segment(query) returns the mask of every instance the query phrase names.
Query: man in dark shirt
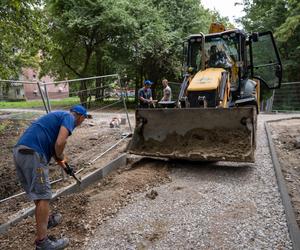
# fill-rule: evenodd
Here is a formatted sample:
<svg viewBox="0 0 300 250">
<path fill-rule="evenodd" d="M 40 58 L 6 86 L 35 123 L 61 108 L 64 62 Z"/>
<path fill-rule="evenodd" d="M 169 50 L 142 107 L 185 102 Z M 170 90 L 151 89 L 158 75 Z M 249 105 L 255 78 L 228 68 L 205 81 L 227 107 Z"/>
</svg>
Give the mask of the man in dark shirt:
<svg viewBox="0 0 300 250">
<path fill-rule="evenodd" d="M 144 87 L 140 89 L 139 89 L 138 93 L 139 103 L 139 108 L 150 108 L 151 103 L 154 106 L 157 101 L 158 100 L 153 100 L 152 97 L 151 85 L 154 84 L 149 80 L 145 80 L 144 83 Z"/>
<path fill-rule="evenodd" d="M 28 127 L 15 146 L 13 151 L 15 164 L 18 177 L 29 199 L 34 201 L 35 205 L 36 231 L 36 249 L 63 249 L 68 245 L 69 241 L 66 237 L 56 240 L 50 240 L 47 236 L 47 229 L 57 225 L 61 219 L 61 214 L 56 214 L 49 217 L 49 202 L 52 197 L 51 188 L 49 178 L 49 171 L 48 164 L 52 156 L 61 167 L 65 168 L 65 158 L 63 152 L 68 138 L 74 129 L 81 124 L 88 115 L 86 110 L 82 105 L 77 105 L 71 108 L 70 112 L 64 111 L 57 111 L 51 112 L 43 116 L 34 122 Z"/>
</svg>

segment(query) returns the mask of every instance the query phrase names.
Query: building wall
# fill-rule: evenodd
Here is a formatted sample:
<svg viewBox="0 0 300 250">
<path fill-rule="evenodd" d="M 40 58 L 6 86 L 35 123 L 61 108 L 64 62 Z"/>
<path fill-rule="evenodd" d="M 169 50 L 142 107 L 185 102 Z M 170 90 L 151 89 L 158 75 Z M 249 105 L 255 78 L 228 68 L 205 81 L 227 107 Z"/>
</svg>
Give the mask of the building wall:
<svg viewBox="0 0 300 250">
<path fill-rule="evenodd" d="M 46 86 L 47 88 L 48 95 L 50 99 L 60 99 L 65 98 L 69 96 L 69 84 L 67 83 L 63 83 L 56 85 L 52 84 Z M 35 99 L 40 99 L 40 95 L 39 91 L 38 86 L 37 84 L 24 84 L 24 94 L 26 98 L 26 99 L 30 100 Z M 38 73 L 35 69 L 27 68 L 22 70 L 22 75 L 19 80 L 28 81 L 38 81 Z M 53 78 L 49 76 L 45 76 L 40 79 L 40 81 L 45 83 L 54 81 L 54 78 Z"/>
<path fill-rule="evenodd" d="M 0 100 L 6 101 L 15 100 L 23 100 L 25 99 L 24 92 L 23 84 L 17 83 L 11 82 L 13 83 L 2 83 L 4 82 L 0 83 Z M 7 84 L 9 85 L 6 85 Z"/>
</svg>

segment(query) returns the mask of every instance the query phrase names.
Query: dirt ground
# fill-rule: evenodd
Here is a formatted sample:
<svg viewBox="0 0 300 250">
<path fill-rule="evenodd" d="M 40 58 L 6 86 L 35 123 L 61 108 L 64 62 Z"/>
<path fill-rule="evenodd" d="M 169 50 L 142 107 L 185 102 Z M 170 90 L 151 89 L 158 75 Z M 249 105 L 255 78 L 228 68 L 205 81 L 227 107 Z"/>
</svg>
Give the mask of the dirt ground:
<svg viewBox="0 0 300 250">
<path fill-rule="evenodd" d="M 132 202 L 136 193 L 147 191 L 146 198 L 155 199 L 157 195 L 155 188 L 163 183 L 171 181 L 170 174 L 170 162 L 142 159 L 130 162 L 125 166 L 87 189 L 83 192 L 62 197 L 51 203 L 52 211 L 60 211 L 63 215 L 62 225 L 50 230 L 49 235 L 59 238 L 63 236 L 69 237 L 71 241 L 69 249 L 83 249 L 88 240 L 95 233 L 95 228 L 110 218 L 114 217 L 121 208 Z M 83 170 L 79 175 L 84 175 L 107 163 L 125 151 L 128 140 L 121 144 L 113 151 L 107 154 L 94 164 L 88 165 L 101 152 L 122 138 L 122 129 L 109 129 L 107 121 L 95 119 L 87 122 L 70 137 L 67 146 L 67 155 L 69 155 L 70 163 Z M 299 224 L 300 212 L 300 165 L 300 152 L 295 143 L 296 137 L 300 135 L 300 119 L 272 123 L 272 132 L 292 199 Z M 4 198 L 20 191 L 12 165 L 11 150 L 17 139 L 29 122 L 8 120 L 7 125 L 12 129 L 0 130 L 0 147 L 1 151 L 0 160 L 1 164 L 0 175 L 6 182 L 1 181 L 0 190 L 1 197 Z M 30 249 L 34 248 L 35 226 L 34 217 L 28 217 L 10 228 L 8 232 L 0 236 L 0 249 Z M 0 204 L 0 224 L 4 223 L 18 211 L 33 204 L 27 202 L 26 197 L 22 196 Z M 60 170 L 55 166 L 50 173 L 52 181 L 60 177 Z M 52 186 L 54 191 L 74 181 L 69 179 Z"/>
<path fill-rule="evenodd" d="M 104 221 L 112 217 L 123 207 L 132 201 L 132 196 L 137 192 L 141 192 L 149 190 L 146 197 L 150 199 L 155 199 L 156 195 L 155 186 L 169 181 L 167 163 L 162 161 L 156 161 L 144 159 L 144 160 L 130 164 L 105 178 L 88 188 L 85 192 L 62 197 L 51 204 L 52 210 L 61 212 L 63 216 L 63 221 L 60 226 L 51 230 L 50 235 L 57 238 L 64 236 L 69 237 L 71 241 L 69 249 L 77 249 L 84 246 L 88 242 L 88 237 L 94 234 L 94 229 Z M 0 236 L 0 249 L 32 249 L 34 246 L 35 230 L 33 217 L 29 217 L 10 229 L 6 234 Z"/>
<path fill-rule="evenodd" d="M 272 131 L 272 135 L 282 170 L 286 183 L 291 200 L 299 227 L 300 227 L 300 119 L 291 119 L 289 120 L 279 121 L 270 123 Z"/>
<path fill-rule="evenodd" d="M 75 129 L 72 136 L 68 138 L 65 153 L 70 164 L 74 166 L 76 171 L 81 170 L 77 177 L 83 176 L 106 164 L 119 155 L 124 152 L 128 139 L 126 139 L 119 144 L 112 150 L 91 164 L 90 163 L 106 150 L 122 139 L 124 132 L 129 132 L 127 125 L 123 125 L 119 128 L 109 128 L 109 122 L 112 117 L 108 115 L 102 119 L 97 118 L 85 121 L 80 127 Z M 0 163 L 0 175 L 1 179 L 0 186 L 0 200 L 21 192 L 23 191 L 17 179 L 13 162 L 12 149 L 15 144 L 22 133 L 30 123 L 30 120 L 8 119 L 0 120 Z M 23 195 L 1 203 L 0 204 L 0 225 L 13 218 L 18 211 L 31 205 L 28 201 L 25 195 Z M 52 161 L 50 164 L 50 180 L 53 181 L 62 178 L 62 170 Z M 68 180 L 58 182 L 52 185 L 53 192 L 73 182 L 73 179 L 69 178 Z"/>
<path fill-rule="evenodd" d="M 13 163 L 12 158 L 12 149 L 15 144 L 17 139 L 24 130 L 24 129 L 29 123 L 29 121 L 17 120 L 0 120 L 0 163 L 1 161 L 0 176 L 1 180 L 0 185 L 0 199 L 3 199 L 7 197 L 12 195 L 20 189 L 20 187 L 17 181 L 15 171 L 12 167 Z"/>
</svg>

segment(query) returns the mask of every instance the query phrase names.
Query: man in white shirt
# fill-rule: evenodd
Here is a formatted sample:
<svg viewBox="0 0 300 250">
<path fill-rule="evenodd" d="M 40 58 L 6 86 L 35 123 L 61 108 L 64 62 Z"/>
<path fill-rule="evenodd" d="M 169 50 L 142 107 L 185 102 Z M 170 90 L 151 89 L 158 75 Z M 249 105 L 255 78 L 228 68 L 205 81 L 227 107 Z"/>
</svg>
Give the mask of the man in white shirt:
<svg viewBox="0 0 300 250">
<path fill-rule="evenodd" d="M 163 87 L 164 85 L 163 94 L 163 99 L 162 97 L 161 101 L 171 101 L 172 97 L 171 89 L 168 85 L 168 81 L 169 80 L 165 79 L 162 81 Z"/>
</svg>

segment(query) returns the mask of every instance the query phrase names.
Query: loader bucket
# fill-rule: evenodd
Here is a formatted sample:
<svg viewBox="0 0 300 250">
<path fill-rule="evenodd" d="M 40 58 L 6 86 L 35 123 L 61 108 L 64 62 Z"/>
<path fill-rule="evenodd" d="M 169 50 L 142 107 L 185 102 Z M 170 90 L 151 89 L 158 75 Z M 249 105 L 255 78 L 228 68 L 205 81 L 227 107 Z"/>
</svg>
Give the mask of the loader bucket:
<svg viewBox="0 0 300 250">
<path fill-rule="evenodd" d="M 138 109 L 136 112 L 136 126 L 133 137 L 127 148 L 129 153 L 140 155 L 156 157 L 161 157 L 173 159 L 183 159 L 197 161 L 224 161 L 247 162 L 254 162 L 254 153 L 256 145 L 256 140 L 255 136 L 256 130 L 256 109 L 251 107 L 242 107 L 238 108 L 220 109 L 215 108 L 197 109 L 199 108 L 179 109 Z"/>
</svg>

